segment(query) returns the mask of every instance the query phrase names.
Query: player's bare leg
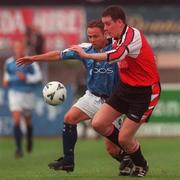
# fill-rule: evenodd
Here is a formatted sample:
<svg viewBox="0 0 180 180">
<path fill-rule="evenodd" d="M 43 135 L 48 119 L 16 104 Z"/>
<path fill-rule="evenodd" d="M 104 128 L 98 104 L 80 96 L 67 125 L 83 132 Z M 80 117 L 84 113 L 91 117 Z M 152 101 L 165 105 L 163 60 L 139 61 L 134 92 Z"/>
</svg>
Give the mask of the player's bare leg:
<svg viewBox="0 0 180 180">
<path fill-rule="evenodd" d="M 119 130 L 112 124 L 114 120 L 118 118 L 118 117 L 122 114 L 112 108 L 111 106 L 105 103 L 101 106 L 100 110 L 95 114 L 95 115 L 92 121 L 92 127 L 99 133 L 104 136 L 115 144 L 119 146 L 118 138 Z"/>
<path fill-rule="evenodd" d="M 107 104 L 103 104 L 101 108 L 96 114 L 92 122 L 92 126 L 93 126 L 95 130 L 107 138 L 115 144 L 123 148 L 124 151 L 131 157 L 132 161 L 135 166 L 129 166 L 133 164 L 131 163 L 127 163 L 128 167 L 130 170 L 128 175 L 134 174 L 132 175 L 137 176 L 145 176 L 148 170 L 147 163 L 143 156 L 141 152 L 140 147 L 136 140 L 135 141 L 134 136 L 141 124 L 140 123 L 136 123 L 133 121 L 127 118 L 126 119 L 123 123 L 122 128 L 121 126 L 120 132 L 112 125 L 112 121 L 117 118 L 120 114 L 120 113 Z M 138 167 L 140 169 L 138 174 L 137 172 Z M 124 172 L 121 174 L 124 175 Z M 133 168 L 136 166 L 137 168 Z M 122 167 L 126 169 L 128 168 Z"/>
<path fill-rule="evenodd" d="M 93 128 L 102 135 L 109 139 L 108 143 L 109 147 L 107 147 L 110 154 L 111 154 L 116 157 L 114 158 L 117 160 L 122 164 L 120 164 L 120 168 L 121 172 L 123 169 L 123 175 L 130 175 L 131 171 L 132 171 L 133 165 L 132 161 L 129 156 L 124 151 L 123 149 L 123 152 L 121 147 L 120 147 L 118 139 L 119 129 L 116 128 L 112 123 L 114 120 L 115 119 L 121 115 L 122 114 L 112 108 L 108 104 L 104 103 L 106 104 L 103 104 L 100 110 L 98 111 L 93 119 L 92 124 Z M 115 149 L 115 145 L 118 146 L 119 148 L 119 153 L 117 147 Z M 114 145 L 110 144 L 109 141 L 111 141 Z M 108 112 L 109 113 L 104 113 L 104 112 Z M 121 152 L 120 150 L 121 148 Z M 121 129 L 120 130 L 121 132 Z"/>
</svg>

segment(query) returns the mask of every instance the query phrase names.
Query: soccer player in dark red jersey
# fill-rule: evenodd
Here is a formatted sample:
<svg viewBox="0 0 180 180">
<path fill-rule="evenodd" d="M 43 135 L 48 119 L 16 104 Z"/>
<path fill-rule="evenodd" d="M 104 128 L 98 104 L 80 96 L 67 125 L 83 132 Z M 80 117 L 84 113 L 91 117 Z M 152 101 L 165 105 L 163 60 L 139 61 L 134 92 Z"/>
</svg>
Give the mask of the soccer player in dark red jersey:
<svg viewBox="0 0 180 180">
<path fill-rule="evenodd" d="M 147 174 L 148 168 L 148 164 L 141 151 L 139 142 L 135 139 L 135 135 L 142 123 L 147 122 L 151 115 L 153 110 L 157 104 L 160 96 L 160 89 L 159 76 L 152 48 L 151 48 L 143 34 L 137 29 L 126 24 L 126 19 L 124 11 L 118 6 L 110 6 L 102 13 L 102 21 L 104 24 L 105 31 L 113 38 L 114 44 L 114 50 L 108 52 L 100 53 L 88 54 L 81 48 L 77 46 L 72 46 L 71 50 L 73 50 L 79 53 L 82 58 L 91 58 L 98 61 L 106 59 L 111 63 L 117 62 L 119 69 L 120 85 L 109 99 L 102 106 L 93 119 L 92 125 L 97 132 L 106 137 L 114 143 L 122 147 L 127 154 L 130 155 L 134 165 L 130 174 L 133 176 L 143 177 Z M 126 117 L 119 132 L 112 124 L 113 120 L 117 118 L 121 114 L 125 114 L 128 116 Z M 120 169 L 120 175 L 129 175 L 129 174 L 125 174 Z"/>
</svg>

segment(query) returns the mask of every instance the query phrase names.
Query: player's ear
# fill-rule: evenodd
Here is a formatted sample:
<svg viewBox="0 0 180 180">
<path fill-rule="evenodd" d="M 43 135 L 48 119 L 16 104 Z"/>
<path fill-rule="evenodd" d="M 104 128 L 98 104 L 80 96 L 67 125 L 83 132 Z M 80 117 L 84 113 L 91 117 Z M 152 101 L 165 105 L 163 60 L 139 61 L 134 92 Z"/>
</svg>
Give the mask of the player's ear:
<svg viewBox="0 0 180 180">
<path fill-rule="evenodd" d="M 122 20 L 123 19 L 118 19 L 117 18 L 116 23 L 120 24 L 124 24 Z"/>
<path fill-rule="evenodd" d="M 107 31 L 104 31 L 104 35 L 107 39 L 109 36 Z"/>
</svg>

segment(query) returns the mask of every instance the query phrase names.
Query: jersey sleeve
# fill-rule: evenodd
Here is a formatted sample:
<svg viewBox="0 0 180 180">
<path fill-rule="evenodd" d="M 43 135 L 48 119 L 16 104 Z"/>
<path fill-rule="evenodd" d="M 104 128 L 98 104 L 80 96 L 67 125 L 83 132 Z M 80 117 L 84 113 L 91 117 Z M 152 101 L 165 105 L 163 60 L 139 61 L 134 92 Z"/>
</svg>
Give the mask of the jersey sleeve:
<svg viewBox="0 0 180 180">
<path fill-rule="evenodd" d="M 68 50 L 70 49 L 66 49 L 63 51 L 61 51 L 60 56 L 62 60 L 73 59 L 75 59 L 82 60 L 78 53 L 77 53 L 74 51 Z M 93 45 L 91 43 L 82 43 L 77 46 L 83 47 L 82 48 L 86 51 Z"/>
<path fill-rule="evenodd" d="M 119 46 L 117 46 L 117 48 L 111 51 L 107 52 L 108 54 L 108 60 L 110 63 L 120 61 L 126 57 L 127 56 L 134 57 L 138 56 L 139 53 L 142 46 L 141 38 L 140 33 L 137 29 L 134 29 L 130 27 L 128 27 L 127 31 L 125 33 L 122 38 L 122 40 Z"/>
<path fill-rule="evenodd" d="M 66 49 L 60 52 L 60 57 L 62 58 L 59 58 L 63 60 L 74 59 L 80 59 L 80 56 L 75 52 L 68 49 Z"/>
<path fill-rule="evenodd" d="M 3 80 L 4 81 L 9 81 L 10 80 L 10 76 L 7 70 L 7 63 L 5 63 L 4 67 Z"/>
<path fill-rule="evenodd" d="M 32 65 L 32 66 L 34 70 L 32 74 L 30 73 L 26 75 L 26 82 L 30 84 L 34 84 L 38 83 L 42 81 L 42 74 L 39 66 L 38 63 L 34 62 Z"/>
<path fill-rule="evenodd" d="M 9 67 L 12 61 L 13 61 L 12 57 L 8 59 L 7 59 L 4 65 L 4 66 L 3 81 L 14 82 L 14 81 L 18 81 L 19 79 L 17 76 L 9 73 Z"/>
</svg>

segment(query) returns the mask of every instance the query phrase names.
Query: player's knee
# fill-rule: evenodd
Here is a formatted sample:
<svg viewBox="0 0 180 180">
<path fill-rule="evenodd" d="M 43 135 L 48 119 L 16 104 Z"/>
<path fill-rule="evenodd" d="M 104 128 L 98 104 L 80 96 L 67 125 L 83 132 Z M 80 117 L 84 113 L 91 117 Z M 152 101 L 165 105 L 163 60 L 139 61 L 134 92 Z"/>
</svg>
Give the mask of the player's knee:
<svg viewBox="0 0 180 180">
<path fill-rule="evenodd" d="M 68 113 L 66 114 L 65 114 L 64 118 L 64 122 L 70 124 L 76 124 L 77 120 L 77 119 L 72 113 Z"/>
<path fill-rule="evenodd" d="M 98 121 L 94 120 L 93 120 L 91 124 L 94 129 L 101 134 L 104 132 L 104 128 L 102 123 Z"/>
<path fill-rule="evenodd" d="M 104 136 L 108 133 L 106 133 L 107 129 L 105 125 L 100 121 L 95 121 L 97 120 L 93 121 L 92 120 L 91 126 L 92 124 L 93 129 L 102 135 Z"/>
<path fill-rule="evenodd" d="M 12 112 L 12 118 L 15 126 L 19 126 L 20 122 L 21 116 L 20 112 Z"/>
</svg>

